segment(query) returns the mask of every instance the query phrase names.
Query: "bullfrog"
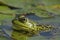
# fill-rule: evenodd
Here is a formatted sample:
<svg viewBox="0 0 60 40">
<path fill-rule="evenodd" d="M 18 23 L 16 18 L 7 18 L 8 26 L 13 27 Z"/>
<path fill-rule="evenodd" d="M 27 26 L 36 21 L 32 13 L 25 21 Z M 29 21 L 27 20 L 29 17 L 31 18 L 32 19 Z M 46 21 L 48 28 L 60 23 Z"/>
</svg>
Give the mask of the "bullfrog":
<svg viewBox="0 0 60 40">
<path fill-rule="evenodd" d="M 53 28 L 51 25 L 45 25 L 43 24 L 43 25 L 39 24 L 38 23 L 33 21 L 33 20 L 27 18 L 26 15 L 30 15 L 30 14 L 23 14 L 18 16 L 17 18 L 16 17 L 12 20 L 13 27 L 12 28 L 13 28 L 12 37 L 14 40 L 20 40 L 21 37 L 23 38 L 21 40 L 25 40 L 27 37 L 33 37 L 34 35 L 37 35 L 40 32 L 44 31 L 44 32 L 51 31 Z M 24 39 L 23 39 L 24 38 Z"/>
</svg>

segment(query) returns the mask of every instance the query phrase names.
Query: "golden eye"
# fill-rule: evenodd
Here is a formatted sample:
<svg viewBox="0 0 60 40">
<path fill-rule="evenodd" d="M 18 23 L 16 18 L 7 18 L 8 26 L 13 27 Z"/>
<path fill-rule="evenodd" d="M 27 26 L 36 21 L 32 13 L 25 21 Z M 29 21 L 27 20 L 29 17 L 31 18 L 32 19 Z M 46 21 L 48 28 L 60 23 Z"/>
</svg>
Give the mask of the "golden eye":
<svg viewBox="0 0 60 40">
<path fill-rule="evenodd" d="M 26 18 L 23 16 L 21 16 L 17 19 L 21 22 L 25 22 Z"/>
</svg>

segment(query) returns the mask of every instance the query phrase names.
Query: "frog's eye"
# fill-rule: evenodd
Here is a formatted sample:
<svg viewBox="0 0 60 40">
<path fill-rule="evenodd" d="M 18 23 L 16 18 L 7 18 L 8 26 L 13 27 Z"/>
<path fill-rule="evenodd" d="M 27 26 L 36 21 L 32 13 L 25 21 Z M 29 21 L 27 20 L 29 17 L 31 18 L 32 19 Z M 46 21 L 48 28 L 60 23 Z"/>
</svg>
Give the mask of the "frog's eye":
<svg viewBox="0 0 60 40">
<path fill-rule="evenodd" d="M 23 22 L 27 19 L 24 17 L 22 17 L 18 19 L 20 22 Z"/>
</svg>

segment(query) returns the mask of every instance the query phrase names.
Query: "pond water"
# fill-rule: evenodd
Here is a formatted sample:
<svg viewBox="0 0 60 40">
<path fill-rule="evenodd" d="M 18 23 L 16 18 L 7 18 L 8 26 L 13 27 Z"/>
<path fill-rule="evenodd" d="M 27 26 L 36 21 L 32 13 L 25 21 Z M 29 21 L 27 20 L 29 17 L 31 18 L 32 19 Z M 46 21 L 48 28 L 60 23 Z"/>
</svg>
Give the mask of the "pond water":
<svg viewBox="0 0 60 40">
<path fill-rule="evenodd" d="M 30 16 L 27 16 L 29 19 L 33 19 L 33 21 L 36 21 L 37 23 L 39 23 L 39 24 L 49 24 L 49 25 L 53 25 L 56 29 L 52 31 L 49 32 L 41 32 L 41 33 L 39 33 L 37 36 L 34 36 L 34 37 L 29 37 L 29 39 L 28 40 L 40 40 L 41 39 L 41 40 L 59 40 L 60 39 L 60 16 L 55 16 L 54 18 L 46 19 L 45 18 L 42 18 L 35 15 L 30 15 Z M 2 39 L 2 40 L 13 40 L 11 39 L 11 34 L 14 31 L 12 30 L 12 23 L 11 23 L 12 19 L 6 19 L 2 21 L 2 24 L 0 25 L 0 35 L 1 35 L 1 38 L 0 39 Z M 2 33 L 3 33 L 3 34 Z M 1 35 L 2 34 L 2 35 Z"/>
</svg>

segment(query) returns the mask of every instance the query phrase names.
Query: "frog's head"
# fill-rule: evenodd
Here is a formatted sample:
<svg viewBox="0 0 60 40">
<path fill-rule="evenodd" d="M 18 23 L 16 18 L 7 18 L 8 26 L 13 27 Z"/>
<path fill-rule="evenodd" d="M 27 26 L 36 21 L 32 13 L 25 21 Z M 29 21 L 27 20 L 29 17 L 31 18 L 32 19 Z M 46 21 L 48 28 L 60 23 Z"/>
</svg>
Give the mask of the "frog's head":
<svg viewBox="0 0 60 40">
<path fill-rule="evenodd" d="M 18 17 L 12 20 L 13 28 L 15 30 L 19 31 L 20 33 L 25 34 L 31 36 L 37 33 L 36 26 L 35 25 L 36 23 L 32 21 L 25 17 L 25 15 L 19 15 Z M 21 31 L 22 31 L 23 32 L 21 32 Z"/>
<path fill-rule="evenodd" d="M 17 29 L 17 32 L 30 36 L 31 36 L 35 35 L 39 33 L 39 31 L 43 30 L 47 30 L 45 29 L 49 30 L 50 28 L 43 26 L 45 25 L 39 25 L 38 27 L 37 23 L 25 17 L 25 15 L 22 15 L 18 16 L 17 20 L 16 18 L 12 20 L 13 28 L 16 32 Z"/>
</svg>

